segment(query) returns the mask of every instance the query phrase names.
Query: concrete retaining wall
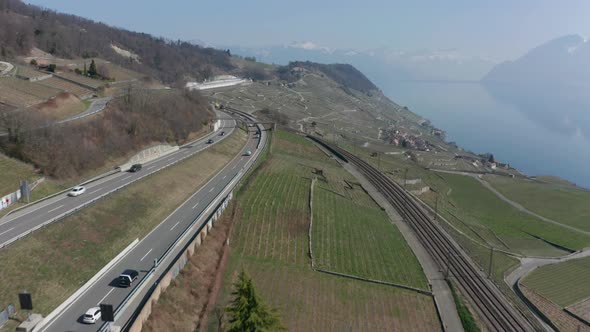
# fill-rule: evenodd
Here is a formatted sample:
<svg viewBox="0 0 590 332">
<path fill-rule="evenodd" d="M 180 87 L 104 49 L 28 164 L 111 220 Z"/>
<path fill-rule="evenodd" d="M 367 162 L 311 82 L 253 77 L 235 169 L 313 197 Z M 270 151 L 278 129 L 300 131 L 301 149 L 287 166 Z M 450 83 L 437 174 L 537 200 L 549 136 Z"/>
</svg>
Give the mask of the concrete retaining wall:
<svg viewBox="0 0 590 332">
<path fill-rule="evenodd" d="M 131 158 L 128 162 L 124 164 L 119 166 L 121 171 L 126 171 L 130 169 L 133 164 L 141 163 L 145 163 L 176 151 L 179 150 L 179 146 L 163 145 L 157 145 L 143 150 Z"/>
</svg>

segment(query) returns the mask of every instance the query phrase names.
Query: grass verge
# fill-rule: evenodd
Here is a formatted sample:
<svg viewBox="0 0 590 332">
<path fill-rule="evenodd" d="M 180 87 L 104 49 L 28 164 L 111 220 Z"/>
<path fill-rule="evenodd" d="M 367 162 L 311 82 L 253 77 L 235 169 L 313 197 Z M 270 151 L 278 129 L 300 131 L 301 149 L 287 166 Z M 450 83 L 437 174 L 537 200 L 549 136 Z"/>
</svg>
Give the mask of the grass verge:
<svg viewBox="0 0 590 332">
<path fill-rule="evenodd" d="M 478 326 L 474 317 L 459 295 L 458 295 L 456 290 L 454 286 L 451 282 L 448 282 L 450 288 L 452 293 L 456 308 L 460 318 L 463 327 L 465 332 L 478 332 L 481 330 Z"/>
</svg>

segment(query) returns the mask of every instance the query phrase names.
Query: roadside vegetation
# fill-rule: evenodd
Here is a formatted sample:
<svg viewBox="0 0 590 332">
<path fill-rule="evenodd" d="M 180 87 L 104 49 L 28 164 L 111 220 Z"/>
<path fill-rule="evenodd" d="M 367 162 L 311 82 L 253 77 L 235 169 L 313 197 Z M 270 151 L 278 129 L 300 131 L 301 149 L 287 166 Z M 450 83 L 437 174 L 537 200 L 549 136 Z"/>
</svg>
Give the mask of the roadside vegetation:
<svg viewBox="0 0 590 332">
<path fill-rule="evenodd" d="M 32 294 L 35 311 L 46 315 L 73 293 L 124 248 L 136 238 L 142 238 L 157 225 L 188 197 L 236 155 L 245 142 L 247 136 L 241 131 L 236 131 L 231 137 L 182 162 L 123 189 L 65 219 L 36 232 L 13 244 L 0 252 L 0 285 L 0 308 L 12 303 L 18 303 L 17 294 L 25 288 Z M 14 325 L 9 324 L 2 331 L 13 330 Z"/>
<path fill-rule="evenodd" d="M 262 164 L 238 197 L 237 219 L 230 243 L 231 252 L 227 271 L 216 307 L 222 308 L 229 304 L 231 288 L 240 270 L 246 271 L 259 288 L 261 299 L 278 309 L 286 328 L 290 330 L 406 330 L 439 331 L 440 327 L 432 297 L 412 291 L 324 274 L 312 270 L 310 264 L 308 235 L 310 211 L 309 206 L 311 178 L 321 169 L 325 180 L 317 182 L 328 189 L 344 192 L 345 183 L 341 180 L 355 181 L 334 160 L 330 159 L 305 138 L 278 130 L 273 139 L 273 149 L 266 162 Z M 369 246 L 361 246 L 363 236 L 368 241 L 373 241 L 371 232 L 359 226 L 358 240 L 349 250 L 363 252 L 357 256 L 346 257 L 345 251 L 340 254 L 342 259 L 357 260 L 364 257 L 374 258 L 386 253 Z M 355 186 L 351 193 L 352 197 L 366 196 L 357 203 L 362 207 L 376 207 L 359 187 Z M 319 242 L 338 243 L 337 234 L 317 235 Z M 409 258 L 391 253 L 400 266 L 415 259 L 409 250 Z M 400 274 L 388 276 L 392 270 L 379 272 L 379 276 L 390 280 L 400 278 Z M 394 233 L 390 239 L 396 238 L 395 227 L 383 223 L 381 231 Z M 413 269 L 415 279 L 424 278 L 421 270 Z M 217 322 L 209 320 L 209 330 L 217 330 Z M 329 205 L 325 211 L 333 213 L 334 205 Z M 314 201 L 314 207 L 322 203 Z"/>
<path fill-rule="evenodd" d="M 455 303 L 458 314 L 465 332 L 479 332 L 480 330 L 476 322 L 474 317 L 455 288 L 455 287 L 452 283 L 448 283 L 452 293 Z"/>
<path fill-rule="evenodd" d="M 155 92 L 131 90 L 124 96 L 112 102 L 103 113 L 88 120 L 41 128 L 46 120 L 41 115 L 28 112 L 0 113 L 0 130 L 7 132 L 8 136 L 0 140 L 0 148 L 9 156 L 28 162 L 40 168 L 43 174 L 62 179 L 75 178 L 90 170 L 100 168 L 110 161 L 125 157 L 155 142 L 165 142 L 176 144 L 185 142 L 191 133 L 201 130 L 213 117 L 213 113 L 208 107 L 207 101 L 196 92 L 161 91 Z"/>
</svg>

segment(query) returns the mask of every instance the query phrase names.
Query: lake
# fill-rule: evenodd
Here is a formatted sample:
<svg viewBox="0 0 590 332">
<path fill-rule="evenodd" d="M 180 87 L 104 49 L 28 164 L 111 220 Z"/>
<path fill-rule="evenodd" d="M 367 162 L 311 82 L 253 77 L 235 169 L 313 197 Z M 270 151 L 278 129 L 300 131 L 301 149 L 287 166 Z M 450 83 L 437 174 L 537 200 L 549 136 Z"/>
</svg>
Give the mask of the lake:
<svg viewBox="0 0 590 332">
<path fill-rule="evenodd" d="M 496 159 L 508 163 L 528 175 L 555 175 L 590 189 L 590 102 L 570 98 L 561 94 L 557 97 L 548 89 L 534 93 L 530 91 L 519 94 L 510 89 L 490 87 L 475 83 L 433 82 L 391 82 L 382 85 L 384 93 L 397 103 L 406 106 L 412 111 L 432 121 L 434 125 L 446 131 L 448 141 L 454 141 L 463 148 L 477 153 L 492 152 Z"/>
</svg>

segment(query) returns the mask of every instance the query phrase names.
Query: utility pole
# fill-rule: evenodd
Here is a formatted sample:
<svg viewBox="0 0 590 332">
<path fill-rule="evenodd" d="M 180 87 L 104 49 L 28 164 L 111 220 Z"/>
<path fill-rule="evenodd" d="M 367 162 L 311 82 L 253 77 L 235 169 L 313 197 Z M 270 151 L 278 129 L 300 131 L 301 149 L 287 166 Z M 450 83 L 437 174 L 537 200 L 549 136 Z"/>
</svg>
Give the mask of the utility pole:
<svg viewBox="0 0 590 332">
<path fill-rule="evenodd" d="M 338 146 L 336 132 L 335 125 L 335 121 L 333 121 L 333 135 L 334 143 L 337 147 Z"/>
<path fill-rule="evenodd" d="M 404 189 L 406 189 L 407 183 L 407 176 L 408 168 L 405 168 L 404 177 Z"/>
<path fill-rule="evenodd" d="M 444 276 L 446 281 L 447 280 L 449 279 L 450 266 L 451 262 L 450 261 L 451 252 L 449 251 L 447 251 L 446 262 L 446 266 Z"/>
<path fill-rule="evenodd" d="M 490 254 L 489 262 L 488 273 L 488 278 L 490 278 L 492 272 L 493 260 L 494 251 L 494 247 L 491 247 Z"/>
<path fill-rule="evenodd" d="M 437 193 L 435 203 L 435 210 L 434 219 L 436 222 L 438 214 L 438 209 L 439 195 L 437 191 Z"/>
</svg>

